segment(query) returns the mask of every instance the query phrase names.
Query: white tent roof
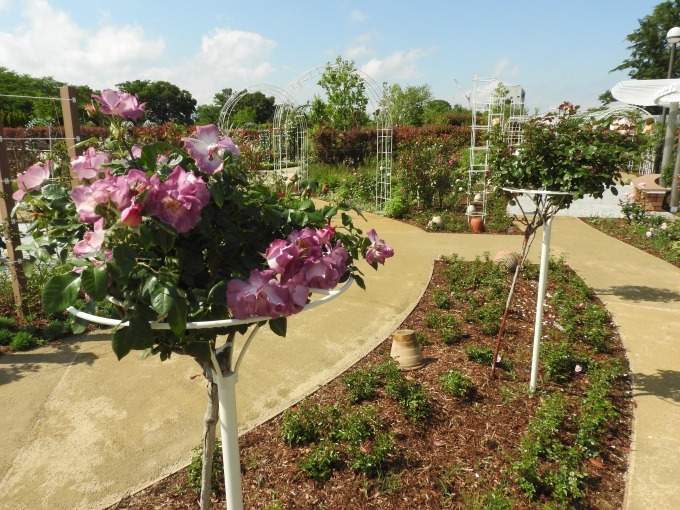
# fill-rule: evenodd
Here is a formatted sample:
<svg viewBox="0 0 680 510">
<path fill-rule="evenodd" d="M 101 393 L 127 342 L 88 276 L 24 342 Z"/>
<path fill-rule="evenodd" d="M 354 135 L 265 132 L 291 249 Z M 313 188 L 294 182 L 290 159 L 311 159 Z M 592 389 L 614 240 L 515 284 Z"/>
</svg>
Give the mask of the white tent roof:
<svg viewBox="0 0 680 510">
<path fill-rule="evenodd" d="M 642 106 L 665 105 L 675 102 L 680 102 L 680 79 L 659 79 L 655 80 L 628 80 L 617 83 L 611 90 L 613 97 L 619 101 L 630 104 Z"/>
</svg>

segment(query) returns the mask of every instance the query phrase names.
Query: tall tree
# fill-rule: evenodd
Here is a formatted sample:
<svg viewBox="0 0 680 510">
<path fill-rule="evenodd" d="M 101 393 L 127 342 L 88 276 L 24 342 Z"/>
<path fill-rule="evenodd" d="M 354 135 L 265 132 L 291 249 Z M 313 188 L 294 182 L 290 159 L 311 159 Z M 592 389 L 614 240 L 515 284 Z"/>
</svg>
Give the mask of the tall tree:
<svg viewBox="0 0 680 510">
<path fill-rule="evenodd" d="M 267 124 L 273 121 L 275 110 L 275 97 L 271 96 L 267 96 L 260 91 L 243 94 L 233 107 L 230 113 L 230 123 L 238 126 L 246 123 Z M 200 105 L 197 109 L 196 124 L 217 124 L 221 111 L 233 93 L 232 88 L 226 88 L 215 94 L 212 105 Z"/>
<path fill-rule="evenodd" d="M 366 110 L 368 102 L 363 78 L 358 73 L 354 61 L 345 61 L 338 55 L 335 64 L 327 63 L 323 74 L 318 83 L 326 92 L 327 100 L 327 107 L 326 111 L 330 124 L 338 130 L 347 130 L 367 124 L 369 119 Z"/>
<path fill-rule="evenodd" d="M 666 35 L 669 29 L 680 24 L 680 0 L 669 0 L 658 4 L 650 15 L 638 20 L 639 28 L 625 38 L 632 44 L 627 48 L 631 51 L 631 55 L 611 71 L 623 71 L 628 70 L 628 75 L 634 79 L 659 79 L 667 77 L 670 54 L 670 49 L 666 40 Z M 680 68 L 680 58 L 676 58 L 674 63 L 672 76 L 676 77 Z"/>
<path fill-rule="evenodd" d="M 425 104 L 432 99 L 432 95 L 429 85 L 413 86 L 407 86 L 404 90 L 399 84 L 395 84 L 388 88 L 386 85 L 382 103 L 389 108 L 393 124 L 403 126 L 421 126 L 424 122 L 424 118 Z"/>
<path fill-rule="evenodd" d="M 137 96 L 140 102 L 146 103 L 146 120 L 156 123 L 174 122 L 187 125 L 193 123 L 196 110 L 196 101 L 189 92 L 165 81 L 134 80 L 116 84 L 119 89 Z"/>
</svg>

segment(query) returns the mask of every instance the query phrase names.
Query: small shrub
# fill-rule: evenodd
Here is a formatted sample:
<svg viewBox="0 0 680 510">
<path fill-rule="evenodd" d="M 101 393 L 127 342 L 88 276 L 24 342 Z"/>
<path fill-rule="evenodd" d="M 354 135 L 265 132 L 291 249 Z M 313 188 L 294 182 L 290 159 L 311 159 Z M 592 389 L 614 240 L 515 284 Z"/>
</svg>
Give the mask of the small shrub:
<svg viewBox="0 0 680 510">
<path fill-rule="evenodd" d="M 472 384 L 468 378 L 459 371 L 454 370 L 450 370 L 439 377 L 438 380 L 442 387 L 443 391 L 448 394 L 460 397 L 469 397 L 473 389 Z"/>
<path fill-rule="evenodd" d="M 29 349 L 38 344 L 35 338 L 30 332 L 26 331 L 19 331 L 13 335 L 11 339 L 9 344 L 11 349 L 15 351 L 24 351 Z"/>
<path fill-rule="evenodd" d="M 221 442 L 219 438 L 216 438 L 214 448 L 212 454 L 211 493 L 218 494 L 218 489 L 224 482 L 224 470 L 222 457 Z M 195 490 L 200 492 L 201 487 L 202 465 L 202 446 L 197 448 L 198 454 L 193 457 L 188 468 L 188 483 Z"/>
<path fill-rule="evenodd" d="M 351 464 L 352 469 L 369 477 L 375 477 L 383 473 L 388 463 L 389 458 L 396 452 L 394 435 L 386 432 L 378 432 L 372 446 L 368 451 L 363 451 L 358 448 L 353 448 L 354 460 Z"/>
<path fill-rule="evenodd" d="M 50 341 L 59 339 L 63 335 L 65 331 L 63 323 L 59 321 L 51 321 L 42 331 L 42 335 L 46 340 Z"/>
<path fill-rule="evenodd" d="M 342 379 L 343 384 L 348 388 L 348 398 L 351 403 L 355 404 L 365 400 L 369 400 L 375 396 L 380 380 L 378 371 L 367 368 L 353 371 Z"/>
<path fill-rule="evenodd" d="M 283 440 L 290 445 L 295 445 L 300 446 L 318 441 L 329 427 L 336 422 L 339 416 L 339 409 L 329 406 L 320 406 L 316 404 L 311 405 L 304 402 L 296 409 L 290 409 L 285 411 L 281 425 Z"/>
<path fill-rule="evenodd" d="M 345 441 L 352 445 L 356 446 L 375 436 L 377 431 L 383 428 L 384 424 L 378 416 L 376 407 L 371 406 L 360 408 L 357 412 L 343 414 L 338 423 L 331 433 L 333 438 L 339 441 Z"/>
<path fill-rule="evenodd" d="M 441 310 L 449 310 L 452 306 L 452 301 L 450 293 L 447 292 L 442 289 L 435 289 L 433 293 L 433 300 L 436 307 Z"/>
<path fill-rule="evenodd" d="M 429 312 L 426 316 L 426 326 L 437 330 L 443 342 L 448 345 L 459 342 L 461 337 L 460 322 L 455 316 L 441 312 Z"/>
<path fill-rule="evenodd" d="M 13 330 L 16 325 L 16 320 L 10 317 L 0 317 L 0 330 L 2 329 L 9 330 Z"/>
<path fill-rule="evenodd" d="M 7 329 L 0 329 L 0 345 L 9 345 L 11 340 L 14 335 L 15 334 L 11 331 Z"/>
<path fill-rule="evenodd" d="M 491 366 L 493 359 L 493 350 L 490 348 L 472 345 L 468 345 L 465 349 L 468 360 L 483 365 Z"/>
<path fill-rule="evenodd" d="M 340 453 L 336 447 L 331 442 L 323 442 L 315 448 L 312 451 L 307 457 L 299 461 L 300 468 L 311 478 L 319 482 L 324 483 L 332 476 L 333 472 L 340 462 Z"/>
<path fill-rule="evenodd" d="M 432 415 L 433 410 L 429 396 L 421 384 L 405 379 L 402 375 L 398 378 L 393 378 L 387 382 L 386 388 L 388 395 L 396 401 L 404 415 L 410 421 L 416 423 L 422 423 L 428 420 Z"/>
<path fill-rule="evenodd" d="M 403 219 L 407 212 L 408 212 L 409 206 L 408 198 L 401 193 L 397 192 L 393 192 L 392 197 L 384 203 L 384 209 L 385 215 L 390 218 L 399 219 Z"/>
<path fill-rule="evenodd" d="M 541 359 L 545 368 L 545 374 L 548 379 L 557 382 L 565 382 L 573 376 L 575 368 L 580 360 L 572 345 L 566 342 L 562 342 L 556 345 L 546 344 L 541 345 Z"/>
</svg>

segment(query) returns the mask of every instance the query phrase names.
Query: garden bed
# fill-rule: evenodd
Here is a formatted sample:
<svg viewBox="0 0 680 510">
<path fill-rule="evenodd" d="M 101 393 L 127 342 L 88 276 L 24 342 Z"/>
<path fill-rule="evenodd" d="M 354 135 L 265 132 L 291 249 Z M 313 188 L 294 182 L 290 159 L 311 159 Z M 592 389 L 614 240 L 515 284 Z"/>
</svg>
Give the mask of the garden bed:
<svg viewBox="0 0 680 510">
<path fill-rule="evenodd" d="M 316 508 L 371 509 L 475 508 L 484 509 L 545 508 L 622 509 L 632 419 L 632 402 L 626 357 L 609 315 L 587 287 L 563 263 L 552 264 L 545 314 L 543 361 L 537 394 L 531 395 L 528 390 L 537 278 L 537 266 L 527 266 L 517 289 L 495 379 L 489 376 L 489 362 L 510 277 L 487 260 L 465 263 L 455 259 L 437 264 L 426 294 L 401 327 L 416 330 L 427 363 L 419 370 L 398 373 L 389 363 L 390 339 L 345 373 L 297 406 L 245 434 L 240 438 L 245 507 L 261 509 Z M 195 469 L 184 469 L 111 507 L 118 510 L 197 508 L 197 493 L 189 479 L 197 474 Z M 212 504 L 225 505 L 220 486 Z"/>
</svg>

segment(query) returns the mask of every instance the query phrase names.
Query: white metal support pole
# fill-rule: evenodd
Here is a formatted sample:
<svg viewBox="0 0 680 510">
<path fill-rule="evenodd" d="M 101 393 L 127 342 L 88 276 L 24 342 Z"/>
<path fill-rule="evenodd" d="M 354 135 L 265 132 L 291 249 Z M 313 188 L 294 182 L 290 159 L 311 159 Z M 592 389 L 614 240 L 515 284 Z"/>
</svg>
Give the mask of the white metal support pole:
<svg viewBox="0 0 680 510">
<path fill-rule="evenodd" d="M 533 394 L 536 388 L 540 347 L 540 342 L 542 334 L 542 330 L 543 308 L 547 281 L 548 265 L 550 250 L 552 216 L 543 224 L 543 232 L 541 253 L 539 281 L 536 312 L 532 360 L 530 383 L 530 390 Z"/>
<path fill-rule="evenodd" d="M 677 127 L 678 105 L 677 101 L 670 104 L 668 119 L 666 126 L 666 129 L 663 154 L 662 156 L 661 169 L 662 175 L 665 168 L 671 163 L 671 159 L 676 128 Z"/>
<path fill-rule="evenodd" d="M 237 374 L 232 371 L 223 376 L 213 370 L 213 378 L 218 387 L 219 411 L 219 420 L 221 433 L 226 499 L 226 509 L 231 510 L 243 510 L 242 480 L 241 476 L 236 401 L 235 385 L 237 381 Z"/>
</svg>

